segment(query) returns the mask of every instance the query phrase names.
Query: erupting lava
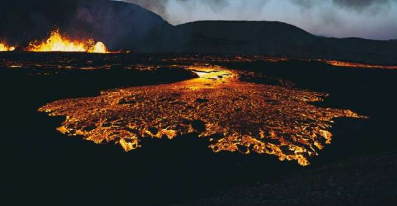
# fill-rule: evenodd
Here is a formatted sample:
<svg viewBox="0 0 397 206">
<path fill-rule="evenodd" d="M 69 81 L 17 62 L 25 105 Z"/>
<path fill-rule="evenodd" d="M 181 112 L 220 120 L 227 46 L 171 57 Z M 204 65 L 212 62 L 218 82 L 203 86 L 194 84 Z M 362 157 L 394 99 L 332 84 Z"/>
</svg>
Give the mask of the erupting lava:
<svg viewBox="0 0 397 206">
<path fill-rule="evenodd" d="M 52 31 L 50 37 L 45 41 L 40 43 L 34 42 L 30 43 L 28 51 L 39 52 L 78 52 L 99 53 L 108 53 L 106 46 L 101 42 L 95 42 L 92 38 L 84 41 L 74 41 L 67 38 L 61 34 L 59 29 L 55 29 L 57 30 Z"/>
<path fill-rule="evenodd" d="M 14 51 L 15 49 L 15 47 L 9 46 L 7 44 L 3 43 L 0 42 L 0 52 L 5 51 Z"/>
</svg>

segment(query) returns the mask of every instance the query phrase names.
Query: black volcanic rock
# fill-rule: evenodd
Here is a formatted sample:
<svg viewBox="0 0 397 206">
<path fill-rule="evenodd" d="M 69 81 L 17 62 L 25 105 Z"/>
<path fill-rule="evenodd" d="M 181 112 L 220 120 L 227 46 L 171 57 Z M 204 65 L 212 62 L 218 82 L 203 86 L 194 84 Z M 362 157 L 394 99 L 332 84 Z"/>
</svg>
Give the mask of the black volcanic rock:
<svg viewBox="0 0 397 206">
<path fill-rule="evenodd" d="M 388 152 L 388 153 L 359 156 L 355 158 L 333 163 L 323 167 L 306 171 L 296 174 L 253 186 L 235 189 L 221 193 L 214 197 L 194 201 L 189 203 L 176 204 L 172 206 L 239 206 L 243 205 L 258 206 L 300 206 L 315 205 L 332 206 L 336 205 L 355 206 L 371 206 L 375 205 L 390 206 L 396 205 L 397 197 L 397 176 L 393 174 L 397 166 L 396 157 L 396 152 Z"/>
<path fill-rule="evenodd" d="M 103 41 L 111 50 L 128 50 L 140 53 L 183 53 L 216 54 L 235 54 L 285 56 L 311 58 L 323 58 L 381 64 L 397 64 L 397 40 L 380 41 L 351 38 L 340 39 L 315 36 L 297 27 L 282 22 L 250 21 L 199 21 L 176 26 L 172 26 L 158 15 L 134 4 L 117 1 L 103 0 L 37 0 L 33 1 L 21 0 L 0 2 L 0 38 L 14 45 L 25 46 L 31 41 L 44 39 L 50 30 L 57 26 L 69 36 L 74 38 L 91 37 L 99 41 Z"/>
</svg>

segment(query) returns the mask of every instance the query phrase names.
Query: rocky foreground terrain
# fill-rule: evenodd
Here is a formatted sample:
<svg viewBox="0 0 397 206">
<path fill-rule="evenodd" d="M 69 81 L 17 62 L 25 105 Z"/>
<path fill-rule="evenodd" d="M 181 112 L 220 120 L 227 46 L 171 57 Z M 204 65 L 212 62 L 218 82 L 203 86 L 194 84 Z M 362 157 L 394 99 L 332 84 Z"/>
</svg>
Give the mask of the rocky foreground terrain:
<svg viewBox="0 0 397 206">
<path fill-rule="evenodd" d="M 348 160 L 339 162 L 317 169 L 278 179 L 273 182 L 262 183 L 252 187 L 242 188 L 228 191 L 216 197 L 200 200 L 186 204 L 181 204 L 176 206 L 242 206 L 246 205 L 255 206 L 255 205 L 278 206 L 288 205 L 301 206 L 320 205 L 325 206 L 342 205 L 347 206 L 351 205 L 368 206 L 393 206 L 397 205 L 397 176 L 395 172 L 397 171 L 397 151 L 374 155 L 357 157 Z"/>
</svg>

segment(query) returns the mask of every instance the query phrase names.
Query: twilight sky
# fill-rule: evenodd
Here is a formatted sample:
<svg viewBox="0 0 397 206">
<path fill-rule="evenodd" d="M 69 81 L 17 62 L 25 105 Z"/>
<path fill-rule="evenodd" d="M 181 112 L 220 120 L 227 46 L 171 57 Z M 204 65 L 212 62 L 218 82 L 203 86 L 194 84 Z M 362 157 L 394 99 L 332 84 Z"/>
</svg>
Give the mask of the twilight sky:
<svg viewBox="0 0 397 206">
<path fill-rule="evenodd" d="M 255 20 L 280 21 L 292 24 L 302 28 L 314 34 L 327 36 L 342 37 L 360 37 L 372 39 L 397 39 L 397 0 L 123 0 L 138 4 L 154 12 L 159 14 L 169 22 L 174 25 L 199 20 Z"/>
</svg>

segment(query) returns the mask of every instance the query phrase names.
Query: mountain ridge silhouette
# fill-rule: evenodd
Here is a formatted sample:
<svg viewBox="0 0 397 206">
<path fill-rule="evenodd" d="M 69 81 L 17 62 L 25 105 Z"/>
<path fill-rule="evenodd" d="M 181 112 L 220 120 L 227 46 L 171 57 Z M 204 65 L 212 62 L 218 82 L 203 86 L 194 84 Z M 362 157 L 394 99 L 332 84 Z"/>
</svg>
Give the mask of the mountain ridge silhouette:
<svg viewBox="0 0 397 206">
<path fill-rule="evenodd" d="M 15 0 L 11 2 L 2 2 L 0 8 L 0 39 L 15 45 L 25 46 L 31 41 L 45 39 L 51 29 L 58 27 L 68 36 L 75 39 L 91 37 L 98 41 L 102 41 L 112 50 L 127 50 L 138 53 L 179 53 L 233 55 L 237 54 L 244 55 L 260 55 L 334 59 L 367 63 L 386 64 L 397 64 L 397 40 L 372 40 L 357 38 L 337 38 L 316 36 L 300 28 L 286 23 L 265 21 L 197 21 L 174 26 L 170 24 L 160 16 L 135 4 L 120 1 L 98 0 L 58 0 L 52 1 L 38 0 L 34 1 L 20 0 Z"/>
</svg>

